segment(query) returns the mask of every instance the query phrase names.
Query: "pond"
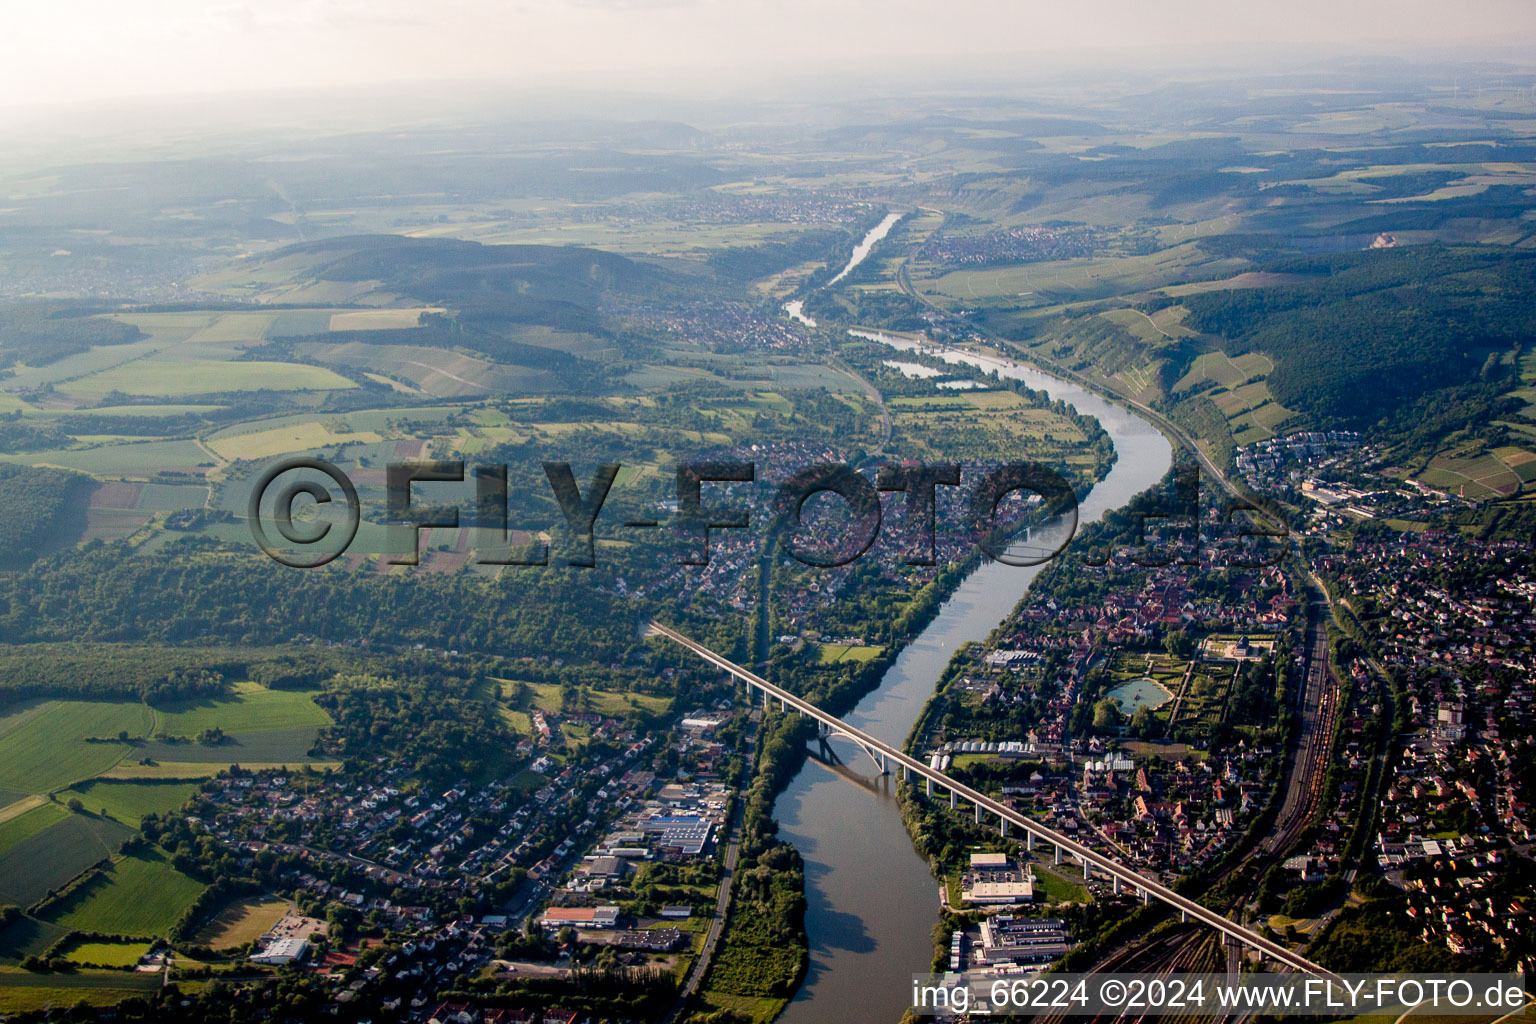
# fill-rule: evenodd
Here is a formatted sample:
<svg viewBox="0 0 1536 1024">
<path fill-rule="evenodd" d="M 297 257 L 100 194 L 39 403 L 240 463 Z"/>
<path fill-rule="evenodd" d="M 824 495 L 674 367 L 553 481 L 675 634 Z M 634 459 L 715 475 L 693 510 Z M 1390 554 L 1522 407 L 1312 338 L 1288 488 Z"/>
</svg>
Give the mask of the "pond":
<svg viewBox="0 0 1536 1024">
<path fill-rule="evenodd" d="M 1174 694 L 1151 678 L 1140 678 L 1129 682 L 1109 691 L 1108 696 L 1117 701 L 1123 714 L 1129 716 L 1141 707 L 1149 707 L 1155 709 L 1174 699 Z"/>
</svg>

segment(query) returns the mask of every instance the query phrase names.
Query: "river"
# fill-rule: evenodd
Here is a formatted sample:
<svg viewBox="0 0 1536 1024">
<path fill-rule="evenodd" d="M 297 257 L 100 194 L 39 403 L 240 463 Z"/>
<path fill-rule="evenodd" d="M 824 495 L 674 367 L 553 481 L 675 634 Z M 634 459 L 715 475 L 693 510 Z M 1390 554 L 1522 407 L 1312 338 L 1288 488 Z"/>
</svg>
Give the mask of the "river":
<svg viewBox="0 0 1536 1024">
<path fill-rule="evenodd" d="M 896 1023 L 910 1003 L 911 977 L 929 971 L 933 954 L 931 931 L 938 919 L 938 884 L 912 846 L 894 798 L 895 776 L 879 777 L 869 759 L 848 741 L 832 741 L 844 765 L 835 770 L 810 760 L 775 802 L 782 836 L 798 849 L 805 861 L 810 968 L 805 983 L 779 1019 L 784 1024 L 821 1024 L 832 1021 Z M 1039 570 L 987 561 L 965 579 L 925 630 L 904 649 L 878 685 L 845 719 L 893 745 L 901 746 L 957 646 L 985 638 L 1014 608 Z M 955 363 L 967 363 L 1021 381 L 1098 419 L 1112 439 L 1119 457 L 1105 479 L 1093 488 L 1079 508 L 1084 526 L 1156 483 L 1172 465 L 1169 441 L 1147 420 L 1078 386 L 1014 361 L 924 346 L 924 350 Z M 849 332 L 911 352 L 918 344 L 871 332 Z"/>
<path fill-rule="evenodd" d="M 846 265 L 832 280 L 822 287 L 831 287 L 843 279 L 868 256 L 878 242 L 883 239 L 904 214 L 900 213 L 888 213 L 880 222 L 868 231 L 862 241 L 855 246 Z M 791 318 L 813 328 L 817 326 L 816 319 L 803 312 L 804 300 L 797 300 L 784 305 L 784 309 Z"/>
</svg>

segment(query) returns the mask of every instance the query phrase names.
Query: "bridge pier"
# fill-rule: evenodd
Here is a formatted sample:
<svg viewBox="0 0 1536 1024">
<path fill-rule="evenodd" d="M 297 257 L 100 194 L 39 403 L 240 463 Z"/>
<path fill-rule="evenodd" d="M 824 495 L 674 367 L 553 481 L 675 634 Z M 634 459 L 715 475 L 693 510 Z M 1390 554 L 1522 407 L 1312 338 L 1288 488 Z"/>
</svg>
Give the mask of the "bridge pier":
<svg viewBox="0 0 1536 1024">
<path fill-rule="evenodd" d="M 1091 879 L 1091 863 L 1085 858 L 1079 857 L 1084 880 L 1086 882 Z"/>
<path fill-rule="evenodd" d="M 1000 816 L 1000 833 L 1002 837 L 1006 837 L 1008 833 L 1008 820 L 1004 817 Z"/>
<path fill-rule="evenodd" d="M 958 800 L 956 793 L 951 790 L 949 794 L 949 800 L 951 809 L 956 809 Z"/>
<path fill-rule="evenodd" d="M 1144 888 L 1139 890 L 1143 905 L 1149 904 L 1150 900 L 1150 891 Z"/>
<path fill-rule="evenodd" d="M 978 804 L 974 807 L 975 815 L 975 823 L 980 824 L 982 820 L 982 807 Z"/>
<path fill-rule="evenodd" d="M 1031 853 L 1034 851 L 1035 845 L 1035 837 L 1033 833 L 1026 833 L 1026 850 Z"/>
<path fill-rule="evenodd" d="M 1062 863 L 1062 848 L 1058 843 L 1055 847 L 1054 861 L 1055 865 L 1060 866 Z"/>
<path fill-rule="evenodd" d="M 1122 888 L 1122 883 L 1121 879 L 1118 875 L 1114 875 L 1112 881 L 1112 891 L 1115 896 L 1121 894 Z"/>
<path fill-rule="evenodd" d="M 926 779 L 926 796 L 931 798 L 933 794 L 933 779 Z"/>
</svg>

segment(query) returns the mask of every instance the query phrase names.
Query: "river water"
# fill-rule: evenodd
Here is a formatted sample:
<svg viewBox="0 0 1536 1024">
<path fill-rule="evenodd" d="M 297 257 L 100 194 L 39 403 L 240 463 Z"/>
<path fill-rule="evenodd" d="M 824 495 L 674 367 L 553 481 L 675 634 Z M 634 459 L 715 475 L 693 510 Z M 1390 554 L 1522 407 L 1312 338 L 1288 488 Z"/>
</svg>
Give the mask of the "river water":
<svg viewBox="0 0 1536 1024">
<path fill-rule="evenodd" d="M 879 224 L 870 229 L 860 243 L 855 246 L 845 267 L 828 283 L 823 288 L 837 284 L 868 256 L 878 242 L 884 238 L 904 214 L 898 213 L 888 213 Z M 817 326 L 816 320 L 803 312 L 804 300 L 798 300 L 785 304 L 783 308 L 791 318 L 813 328 Z"/>
<path fill-rule="evenodd" d="M 835 769 L 810 760 L 775 803 L 782 836 L 798 849 L 805 861 L 810 968 L 806 981 L 779 1020 L 785 1024 L 825 1024 L 829 1022 L 896 1022 L 910 1003 L 911 975 L 929 972 L 933 954 L 931 930 L 938 918 L 938 884 L 911 845 L 894 798 L 895 776 L 880 778 L 870 760 L 847 741 L 832 741 L 843 764 Z M 984 639 L 1015 607 L 1039 569 L 986 561 L 968 576 L 925 630 L 905 648 L 874 690 L 845 719 L 894 746 L 902 744 L 954 651 L 965 642 Z M 1107 477 L 1092 489 L 1079 508 L 1084 526 L 1156 483 L 1171 467 L 1171 445 L 1148 421 L 1081 388 L 1015 361 L 923 347 L 955 364 L 965 362 L 1025 383 L 1098 419 L 1112 439 L 1119 457 Z M 871 332 L 849 332 L 912 352 L 916 343 Z"/>
</svg>

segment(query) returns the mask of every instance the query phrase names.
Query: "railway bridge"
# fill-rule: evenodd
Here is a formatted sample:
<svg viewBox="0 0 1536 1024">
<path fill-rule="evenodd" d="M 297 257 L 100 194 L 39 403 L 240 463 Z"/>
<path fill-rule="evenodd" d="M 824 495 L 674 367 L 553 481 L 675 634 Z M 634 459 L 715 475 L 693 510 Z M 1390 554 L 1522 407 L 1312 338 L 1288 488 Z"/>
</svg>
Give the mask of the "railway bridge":
<svg viewBox="0 0 1536 1024">
<path fill-rule="evenodd" d="M 1154 899 L 1180 911 L 1185 920 L 1192 918 L 1216 929 L 1233 941 L 1255 949 L 1292 969 L 1342 986 L 1342 978 L 1282 945 L 1219 914 L 1127 866 L 1024 815 L 849 724 L 729 660 L 676 631 L 652 620 L 645 626 L 643 635 L 670 639 L 745 684 L 749 693 L 760 692 L 766 708 L 776 700 L 782 710 L 797 712 L 818 722 L 828 736 L 844 736 L 856 744 L 872 758 L 883 774 L 890 773 L 892 765 L 899 767 L 904 782 L 916 775 L 926 780 L 929 794 L 935 786 L 947 792 L 953 807 L 961 800 L 973 805 L 977 822 L 996 817 L 1002 836 L 1012 827 L 1023 833 L 1030 850 L 1037 840 L 1053 845 L 1058 863 L 1065 854 L 1081 864 L 1086 880 L 1096 868 L 1112 879 L 1116 893 L 1128 885 L 1146 901 Z"/>
</svg>

